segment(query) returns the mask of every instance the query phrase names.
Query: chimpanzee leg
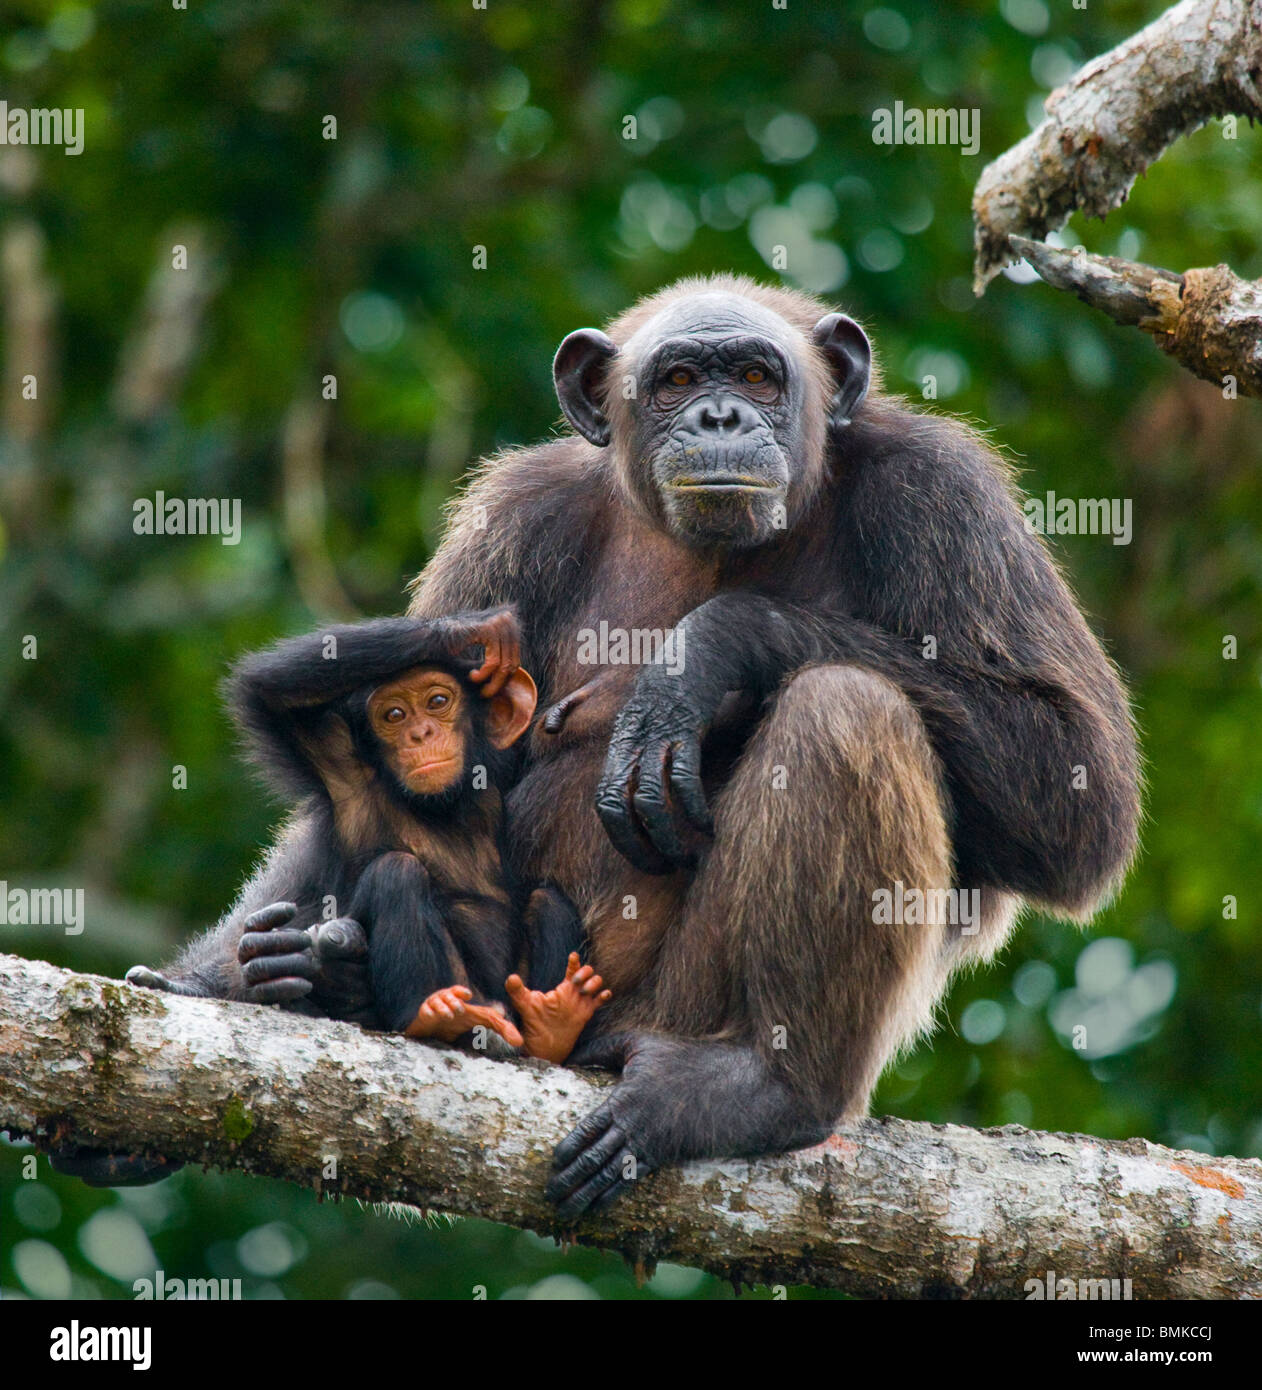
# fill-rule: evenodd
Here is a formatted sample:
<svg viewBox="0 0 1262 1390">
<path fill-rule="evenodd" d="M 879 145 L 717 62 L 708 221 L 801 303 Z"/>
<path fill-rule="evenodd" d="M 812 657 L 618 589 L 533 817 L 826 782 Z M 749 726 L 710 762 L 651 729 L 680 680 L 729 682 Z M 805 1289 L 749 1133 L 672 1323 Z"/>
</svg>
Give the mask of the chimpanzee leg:
<svg viewBox="0 0 1262 1390">
<path fill-rule="evenodd" d="M 549 1194 L 567 1216 L 611 1199 L 628 1181 L 663 1163 L 700 1155 L 755 1153 L 792 1147 L 824 1137 L 838 1117 L 862 1114 L 885 1060 L 927 1024 L 953 958 L 957 926 L 907 924 L 904 912 L 878 914 L 878 891 L 943 890 L 951 884 L 951 859 L 938 766 L 917 712 L 892 683 L 858 668 L 829 665 L 806 668 L 784 685 L 715 804 L 715 840 L 692 885 L 682 918 L 663 935 L 655 981 L 622 1044 L 626 1068 L 611 1097 L 560 1144 Z"/>
<path fill-rule="evenodd" d="M 526 982 L 529 989 L 545 991 L 553 988 L 565 977 L 569 955 L 575 951 L 585 960 L 585 942 L 582 923 L 576 909 L 566 896 L 552 885 L 542 885 L 531 893 L 524 912 L 527 952 Z"/>
<path fill-rule="evenodd" d="M 663 941 L 654 1025 L 663 1031 L 692 1033 L 736 1030 L 794 1089 L 811 1098 L 822 1120 L 863 1114 L 885 1060 L 929 1024 L 956 929 L 939 920 L 925 925 L 916 904 L 939 908 L 951 883 L 951 862 L 939 768 L 916 710 L 893 685 L 875 674 L 844 665 L 806 668 L 785 686 L 719 801 L 715 844 L 689 895 L 683 922 Z M 696 997 L 725 999 L 724 1016 L 707 1018 L 696 1013 Z M 699 969 L 710 977 L 697 990 Z"/>
<path fill-rule="evenodd" d="M 415 856 L 406 852 L 392 852 L 380 855 L 362 872 L 347 915 L 366 926 L 369 938 L 369 958 L 375 1006 L 385 1029 L 402 1032 L 414 1018 L 423 1000 L 444 986 L 467 983 L 463 965 L 446 929 L 425 868 Z"/>
</svg>

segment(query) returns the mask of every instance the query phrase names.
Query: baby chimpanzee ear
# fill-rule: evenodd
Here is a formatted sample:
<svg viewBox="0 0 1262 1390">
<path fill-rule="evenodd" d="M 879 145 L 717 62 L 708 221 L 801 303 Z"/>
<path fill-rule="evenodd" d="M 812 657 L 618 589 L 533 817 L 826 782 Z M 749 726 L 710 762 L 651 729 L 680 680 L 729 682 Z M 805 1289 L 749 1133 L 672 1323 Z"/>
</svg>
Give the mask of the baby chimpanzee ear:
<svg viewBox="0 0 1262 1390">
<path fill-rule="evenodd" d="M 528 728 L 536 708 L 538 696 L 534 681 L 527 671 L 519 668 L 511 674 L 502 688 L 489 702 L 486 721 L 487 736 L 494 747 L 504 749 L 510 747 Z"/>
</svg>

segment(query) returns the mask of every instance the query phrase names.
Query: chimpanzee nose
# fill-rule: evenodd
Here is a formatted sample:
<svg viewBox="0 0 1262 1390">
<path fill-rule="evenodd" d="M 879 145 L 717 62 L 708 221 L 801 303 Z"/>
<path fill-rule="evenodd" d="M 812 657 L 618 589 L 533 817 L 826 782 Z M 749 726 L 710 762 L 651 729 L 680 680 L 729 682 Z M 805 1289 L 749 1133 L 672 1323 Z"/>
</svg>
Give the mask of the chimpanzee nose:
<svg viewBox="0 0 1262 1390">
<path fill-rule="evenodd" d="M 739 398 L 729 395 L 720 394 L 704 396 L 693 403 L 685 413 L 684 422 L 687 428 L 697 434 L 736 434 L 750 428 L 753 422 L 748 409 Z"/>
</svg>

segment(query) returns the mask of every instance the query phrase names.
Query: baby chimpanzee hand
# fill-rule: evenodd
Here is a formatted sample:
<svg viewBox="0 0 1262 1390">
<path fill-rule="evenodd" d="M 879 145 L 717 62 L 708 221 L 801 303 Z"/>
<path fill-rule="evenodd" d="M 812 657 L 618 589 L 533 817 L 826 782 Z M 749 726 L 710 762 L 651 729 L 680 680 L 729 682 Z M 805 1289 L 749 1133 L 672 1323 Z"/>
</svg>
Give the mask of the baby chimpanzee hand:
<svg viewBox="0 0 1262 1390">
<path fill-rule="evenodd" d="M 451 655 L 458 655 L 470 647 L 478 646 L 484 650 L 481 664 L 469 674 L 469 679 L 482 686 L 481 694 L 488 699 L 497 694 L 521 663 L 521 635 L 515 607 L 510 605 L 441 620 L 449 627 Z"/>
</svg>

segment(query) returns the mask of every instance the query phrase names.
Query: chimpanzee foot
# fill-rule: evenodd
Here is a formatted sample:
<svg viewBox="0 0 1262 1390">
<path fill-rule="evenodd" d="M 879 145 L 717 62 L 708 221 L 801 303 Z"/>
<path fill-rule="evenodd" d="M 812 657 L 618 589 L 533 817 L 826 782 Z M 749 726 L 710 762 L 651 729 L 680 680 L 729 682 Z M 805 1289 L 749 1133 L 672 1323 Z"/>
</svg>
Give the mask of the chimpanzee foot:
<svg viewBox="0 0 1262 1390">
<path fill-rule="evenodd" d="M 452 986 L 433 992 L 421 1005 L 414 1019 L 403 1032 L 408 1038 L 420 1040 L 431 1039 L 452 1043 L 479 1027 L 484 1027 L 499 1035 L 514 1047 L 521 1047 L 523 1036 L 497 1005 L 479 1005 L 470 1003 L 474 995 L 467 986 Z"/>
<path fill-rule="evenodd" d="M 527 1055 L 560 1063 L 569 1058 L 584 1028 L 598 1010 L 612 998 L 612 992 L 603 987 L 603 979 L 588 965 L 582 965 L 578 953 L 569 954 L 565 976 L 554 988 L 546 991 L 528 989 L 520 975 L 514 974 L 506 979 L 506 991 L 518 1014 Z"/>
<path fill-rule="evenodd" d="M 812 1113 L 751 1047 L 703 1040 L 694 1041 L 649 1034 L 629 1034 L 625 1036 L 626 1058 L 622 1077 L 606 1101 L 586 1116 L 555 1149 L 553 1174 L 544 1192 L 563 1219 L 571 1220 L 609 1206 L 634 1183 L 665 1164 L 706 1157 L 749 1156 L 786 1150 L 818 1142 L 830 1132 L 831 1125 Z"/>
</svg>

